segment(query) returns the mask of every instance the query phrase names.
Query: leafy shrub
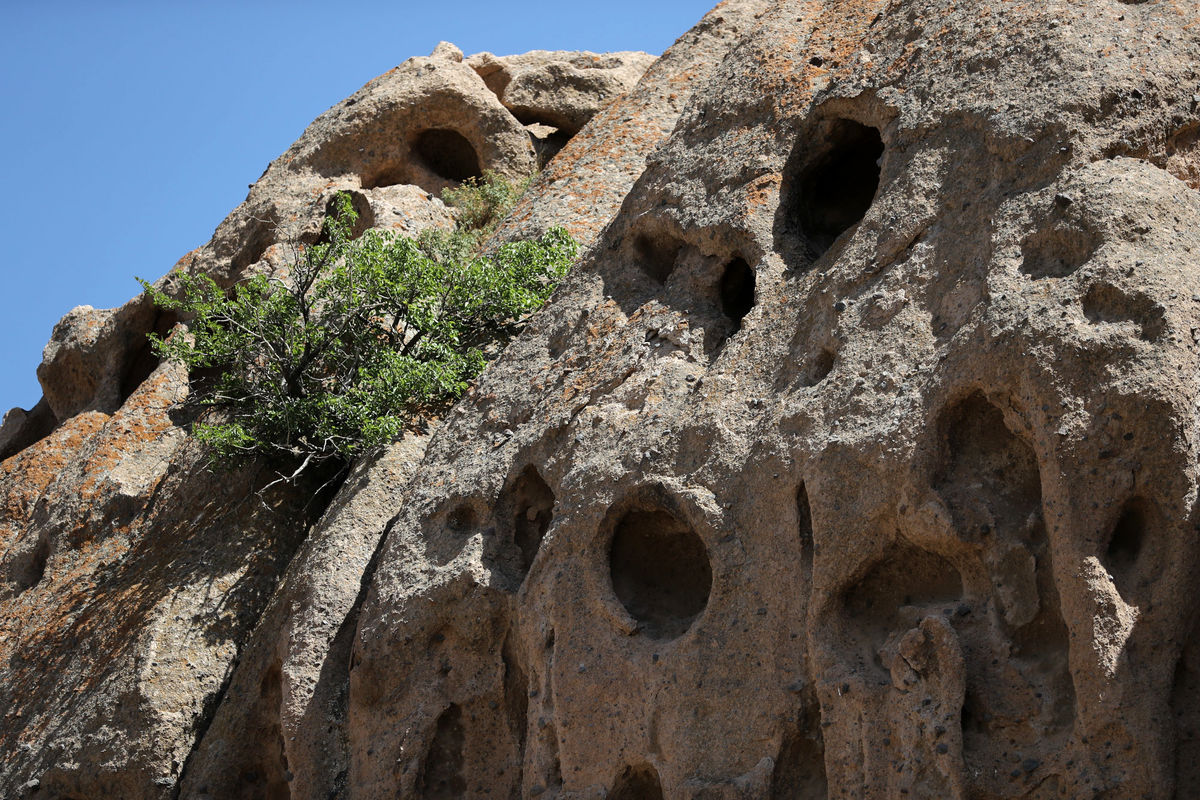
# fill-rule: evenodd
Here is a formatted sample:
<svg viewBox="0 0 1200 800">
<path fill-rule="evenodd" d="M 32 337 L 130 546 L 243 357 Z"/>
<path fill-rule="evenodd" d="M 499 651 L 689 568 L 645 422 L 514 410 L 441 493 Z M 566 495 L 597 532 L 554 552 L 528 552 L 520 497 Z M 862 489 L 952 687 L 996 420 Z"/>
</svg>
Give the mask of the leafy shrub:
<svg viewBox="0 0 1200 800">
<path fill-rule="evenodd" d="M 472 221 L 454 231 L 430 231 L 415 239 L 373 230 L 351 240 L 356 215 L 347 195 L 340 195 L 318 244 L 301 247 L 282 278 L 256 274 L 225 294 L 210 277 L 176 274 L 171 295 L 138 279 L 157 305 L 190 318 L 187 331 L 151 340 L 158 356 L 183 363 L 196 380 L 195 400 L 208 411 L 193 427 L 193 434 L 212 449 L 214 463 L 230 465 L 242 457 L 270 456 L 297 466 L 291 478 L 323 461 L 345 464 L 369 448 L 395 439 L 457 399 L 529 313 L 543 305 L 575 256 L 578 247 L 563 228 L 551 230 L 538 240 L 511 242 L 481 253 L 481 235 L 500 203 L 511 204 L 493 176 L 458 193 Z M 477 196 L 486 190 L 500 201 Z"/>
<path fill-rule="evenodd" d="M 522 180 L 514 182 L 491 170 L 485 170 L 482 179 L 470 178 L 457 187 L 445 189 L 442 193 L 443 201 L 457 209 L 458 230 L 464 232 L 474 232 L 479 241 L 491 233 L 508 214 L 536 176 L 532 175 Z"/>
</svg>

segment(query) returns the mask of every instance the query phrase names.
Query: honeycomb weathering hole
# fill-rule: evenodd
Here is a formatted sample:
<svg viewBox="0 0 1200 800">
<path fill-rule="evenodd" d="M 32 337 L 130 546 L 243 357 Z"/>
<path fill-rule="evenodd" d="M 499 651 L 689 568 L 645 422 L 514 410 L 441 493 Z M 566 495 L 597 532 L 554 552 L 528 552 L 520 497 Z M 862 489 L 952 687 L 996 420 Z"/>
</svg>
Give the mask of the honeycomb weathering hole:
<svg viewBox="0 0 1200 800">
<path fill-rule="evenodd" d="M 635 254 L 644 272 L 659 284 L 665 284 L 673 271 L 683 244 L 681 240 L 669 234 L 655 235 L 643 233 L 638 235 L 634 241 Z"/>
<path fill-rule="evenodd" d="M 1074 272 L 1092 257 L 1100 244 L 1092 233 L 1073 226 L 1056 226 L 1041 229 L 1028 236 L 1022 245 L 1022 257 L 1021 272 L 1034 278 L 1064 277 Z"/>
<path fill-rule="evenodd" d="M 446 180 L 458 182 L 483 178 L 478 156 L 475 149 L 467 139 L 458 132 L 447 129 L 431 129 L 420 133 L 413 142 L 413 151 L 429 170 Z"/>
<path fill-rule="evenodd" d="M 742 320 L 754 306 L 756 277 L 754 271 L 743 258 L 735 258 L 725 268 L 719 283 L 719 293 L 723 313 L 734 323 L 735 331 L 740 329 Z"/>
<path fill-rule="evenodd" d="M 827 250 L 839 236 L 862 219 L 873 202 L 880 180 L 880 160 L 884 149 L 880 132 L 875 128 L 848 119 L 840 119 L 827 123 L 824 148 L 818 149 L 799 173 L 792 200 L 792 210 L 806 239 L 818 254 Z"/>
<path fill-rule="evenodd" d="M 375 216 L 369 200 L 366 196 L 359 192 L 348 192 L 352 208 L 356 216 L 355 222 L 351 227 L 349 234 L 351 239 L 358 238 L 367 230 L 375 225 Z M 328 200 L 325 207 L 325 216 L 330 217 L 336 213 L 338 206 L 338 199 L 336 195 Z M 323 230 L 318 241 L 324 243 L 329 241 L 328 234 Z"/>
<path fill-rule="evenodd" d="M 460 798 L 465 796 L 467 785 L 464 775 L 464 740 L 465 736 L 461 708 L 452 704 L 437 720 L 434 736 L 424 762 L 420 778 L 420 796 L 426 800 Z"/>
<path fill-rule="evenodd" d="M 651 765 L 643 764 L 639 766 L 626 768 L 618 777 L 611 792 L 607 796 L 609 800 L 661 800 L 663 793 L 660 780 L 657 773 Z"/>
<path fill-rule="evenodd" d="M 610 570 L 613 589 L 624 606 L 650 636 L 657 638 L 674 638 L 684 633 L 707 604 L 712 582 L 711 567 L 704 543 L 693 529 L 666 510 L 637 510 L 628 511 L 615 526 L 610 549 Z"/>
<path fill-rule="evenodd" d="M 523 574 L 528 572 L 540 548 L 543 539 L 552 521 L 555 496 L 534 465 L 528 465 L 512 487 L 513 538 L 520 553 Z"/>
<path fill-rule="evenodd" d="M 1140 293 L 1128 294 L 1113 286 L 1105 284 L 1094 284 L 1080 302 L 1087 320 L 1093 325 L 1112 324 L 1116 325 L 1129 324 L 1138 337 L 1146 341 L 1155 341 L 1162 336 L 1165 326 L 1162 310 L 1147 296 Z"/>
<path fill-rule="evenodd" d="M 1118 590 L 1128 602 L 1137 588 L 1134 584 L 1139 559 L 1147 533 L 1151 529 L 1150 516 L 1151 510 L 1149 504 L 1141 498 L 1133 498 L 1124 505 L 1120 516 L 1113 528 L 1105 553 L 1104 565 L 1112 575 Z"/>
</svg>

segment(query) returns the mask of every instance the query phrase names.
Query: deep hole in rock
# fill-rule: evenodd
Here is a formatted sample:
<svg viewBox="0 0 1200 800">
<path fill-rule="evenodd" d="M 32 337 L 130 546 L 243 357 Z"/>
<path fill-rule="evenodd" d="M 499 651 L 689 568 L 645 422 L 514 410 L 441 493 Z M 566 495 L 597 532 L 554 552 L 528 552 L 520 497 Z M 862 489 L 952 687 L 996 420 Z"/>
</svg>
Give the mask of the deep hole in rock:
<svg viewBox="0 0 1200 800">
<path fill-rule="evenodd" d="M 526 670 L 524 669 L 515 632 L 510 629 L 501 648 L 502 661 L 504 668 L 503 684 L 504 704 L 509 726 L 519 757 L 513 760 L 515 768 L 520 771 L 526 743 L 529 696 L 529 683 Z"/>
<path fill-rule="evenodd" d="M 1133 498 L 1125 504 L 1111 534 L 1105 553 L 1104 565 L 1113 576 L 1119 592 L 1129 601 L 1132 580 L 1148 529 L 1149 505 L 1140 498 Z"/>
<path fill-rule="evenodd" d="M 803 577 L 811 587 L 814 548 L 813 530 L 810 503 L 805 485 L 801 484 L 797 492 L 796 501 L 801 564 Z"/>
<path fill-rule="evenodd" d="M 412 152 L 428 169 L 445 180 L 457 182 L 482 178 L 482 171 L 479 159 L 474 147 L 462 134 L 450 129 L 432 129 L 421 132 L 413 141 Z"/>
<path fill-rule="evenodd" d="M 512 486 L 510 498 L 514 541 L 520 552 L 522 574 L 528 573 L 552 520 L 555 498 L 553 492 L 543 479 L 534 465 L 528 465 Z"/>
<path fill-rule="evenodd" d="M 537 159 L 538 170 L 544 168 L 569 142 L 572 137 L 568 134 L 561 130 L 550 126 L 536 124 L 525 126 L 529 134 Z"/>
<path fill-rule="evenodd" d="M 860 631 L 872 635 L 880 645 L 889 633 L 914 627 L 926 613 L 955 604 L 963 594 L 961 576 L 952 564 L 937 554 L 906 544 L 901 544 L 880 562 L 871 567 L 861 580 L 845 590 L 846 610 Z"/>
<path fill-rule="evenodd" d="M 437 720 L 434 736 L 424 761 L 419 782 L 419 796 L 425 800 L 456 800 L 465 796 L 467 785 L 463 772 L 464 762 L 464 731 L 461 708 L 452 703 Z"/>
<path fill-rule="evenodd" d="M 0 462 L 19 453 L 52 433 L 57 425 L 57 421 L 46 400 L 42 398 L 29 412 L 19 408 L 13 409 L 6 413 L 0 426 Z"/>
<path fill-rule="evenodd" d="M 1071 225 L 1060 225 L 1043 228 L 1033 233 L 1023 241 L 1021 272 L 1034 278 L 1064 277 L 1074 272 L 1091 258 L 1099 244 L 1092 233 Z"/>
<path fill-rule="evenodd" d="M 791 210 L 811 248 L 819 255 L 828 249 L 839 236 L 862 219 L 873 202 L 880 180 L 880 161 L 884 148 L 880 133 L 876 128 L 846 119 L 827 122 L 826 147 L 816 152 L 800 172 L 792 196 Z"/>
<path fill-rule="evenodd" d="M 821 732 L 819 708 L 814 697 L 809 697 L 797 723 L 789 727 L 783 738 L 771 780 L 770 800 L 817 800 L 828 797 L 827 779 L 824 761 L 824 744 Z"/>
<path fill-rule="evenodd" d="M 668 234 L 655 235 L 643 233 L 636 236 L 634 243 L 635 254 L 643 271 L 659 284 L 665 284 L 673 270 L 683 243 L 680 239 Z"/>
<path fill-rule="evenodd" d="M 577 133 L 578 129 L 570 124 L 566 115 L 558 115 L 528 108 L 515 108 L 510 110 L 513 115 L 523 126 L 540 125 L 558 130 L 569 139 Z"/>
<path fill-rule="evenodd" d="M 612 790 L 607 796 L 609 800 L 661 800 L 663 796 L 662 788 L 657 772 L 648 764 L 642 764 L 635 767 L 628 767 L 617 777 Z"/>
<path fill-rule="evenodd" d="M 737 257 L 726 265 L 719 282 L 719 295 L 723 313 L 733 322 L 735 332 L 740 329 L 742 320 L 754 306 L 756 277 L 755 272 L 744 259 Z"/>
<path fill-rule="evenodd" d="M 373 189 L 410 183 L 410 171 L 403 162 L 389 162 L 363 174 L 359 180 L 363 189 Z"/>
<path fill-rule="evenodd" d="M 1029 520 L 1041 517 L 1041 494 L 1040 471 L 1032 448 L 1008 429 L 1003 413 L 980 392 L 974 392 L 943 413 L 942 426 L 944 439 L 943 462 L 934 483 L 954 516 L 961 534 L 973 537 L 992 534 L 1019 535 L 1033 533 Z M 1002 526 L 1004 531 L 992 532 L 992 526 Z"/>
<path fill-rule="evenodd" d="M 539 169 L 545 166 L 573 137 L 577 131 L 564 124 L 564 120 L 552 118 L 544 114 L 540 114 L 524 109 L 513 109 L 512 113 L 528 132 L 538 160 Z"/>
<path fill-rule="evenodd" d="M 704 543 L 691 527 L 663 509 L 646 510 L 638 509 L 627 512 L 615 526 L 610 549 L 610 571 L 613 588 L 618 598 L 647 634 L 656 638 L 673 638 L 683 634 L 706 606 L 712 583 L 711 568 Z"/>
<path fill-rule="evenodd" d="M 1048 740 L 1056 736 L 1067 736 L 1075 725 L 1076 695 L 1069 664 L 1070 632 L 1062 618 L 1061 607 L 1052 572 L 1047 564 L 1038 570 L 1038 590 L 1041 606 L 1035 618 L 1012 634 L 1011 663 L 1018 668 L 1026 683 L 1023 690 L 1011 685 L 999 706 L 1023 702 L 1040 717 L 1040 736 Z M 998 733 L 999 727 L 985 719 L 983 726 L 993 738 Z M 988 687 L 995 698 L 996 685 Z"/>
<path fill-rule="evenodd" d="M 468 504 L 461 504 L 453 509 L 447 516 L 447 526 L 452 530 L 458 533 L 463 533 L 469 531 L 475 527 L 477 523 L 477 516 L 473 507 Z"/>
<path fill-rule="evenodd" d="M 835 354 L 831 349 L 823 348 L 810 359 L 802 376 L 802 384 L 807 387 L 816 386 L 830 374 L 834 366 L 835 360 Z"/>
<path fill-rule="evenodd" d="M 276 229 L 276 221 L 272 218 L 254 218 L 249 221 L 246 232 L 242 236 L 239 249 L 231 260 L 232 272 L 238 276 L 247 267 L 262 260 L 267 250 L 275 243 Z"/>
</svg>

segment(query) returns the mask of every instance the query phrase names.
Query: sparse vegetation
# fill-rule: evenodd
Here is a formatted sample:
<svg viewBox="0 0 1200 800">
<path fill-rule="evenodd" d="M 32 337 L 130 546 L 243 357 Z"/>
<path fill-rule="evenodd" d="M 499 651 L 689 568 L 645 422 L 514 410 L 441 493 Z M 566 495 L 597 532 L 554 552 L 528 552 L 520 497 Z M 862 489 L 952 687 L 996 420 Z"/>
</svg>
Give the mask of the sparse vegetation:
<svg viewBox="0 0 1200 800">
<path fill-rule="evenodd" d="M 215 465 L 233 465 L 243 458 L 265 456 L 286 463 L 292 479 L 316 464 L 335 462 L 344 465 L 369 448 L 399 438 L 407 427 L 420 426 L 457 399 L 531 312 L 542 306 L 576 255 L 577 246 L 563 228 L 552 230 L 537 240 L 512 242 L 484 249 L 484 242 L 523 189 L 493 174 L 446 192 L 445 201 L 458 208 L 459 224 L 454 231 L 429 231 L 414 239 L 371 230 L 354 240 L 350 235 L 357 217 L 347 195 L 339 196 L 318 244 L 297 247 L 291 264 L 281 276 L 255 275 L 225 292 L 208 276 L 176 275 L 171 294 L 140 281 L 155 303 L 188 319 L 188 331 L 152 340 L 157 355 L 183 363 L 194 377 L 193 400 L 204 408 L 193 434 L 211 448 Z"/>
</svg>

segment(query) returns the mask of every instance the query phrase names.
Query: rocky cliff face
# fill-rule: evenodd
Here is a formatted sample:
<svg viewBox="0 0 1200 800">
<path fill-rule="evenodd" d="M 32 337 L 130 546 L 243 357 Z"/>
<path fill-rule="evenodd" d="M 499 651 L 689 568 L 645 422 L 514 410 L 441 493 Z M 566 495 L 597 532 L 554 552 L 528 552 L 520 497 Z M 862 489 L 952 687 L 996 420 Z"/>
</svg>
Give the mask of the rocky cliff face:
<svg viewBox="0 0 1200 800">
<path fill-rule="evenodd" d="M 566 223 L 590 248 L 553 299 L 428 439 L 408 438 L 361 464 L 332 498 L 312 486 L 255 496 L 269 474 L 208 475 L 175 407 L 187 378 L 142 351 L 142 333 L 176 324 L 138 300 L 112 312 L 78 308 L 58 325 L 40 371 L 46 401 L 0 429 L 0 788 L 13 797 L 1172 798 L 1200 793 L 1200 637 L 1196 602 L 1200 331 L 1200 30 L 1194 7 L 1169 0 L 962 4 L 949 0 L 807 3 L 731 0 L 719 6 L 653 64 L 641 54 L 469 57 L 446 45 L 379 78 L 323 116 L 272 166 L 207 245 L 180 262 L 226 282 L 281 264 L 281 241 L 313 234 L 333 192 L 351 190 L 367 224 L 413 231 L 451 219 L 433 193 L 486 167 L 514 173 L 546 167 L 500 237 Z"/>
</svg>

